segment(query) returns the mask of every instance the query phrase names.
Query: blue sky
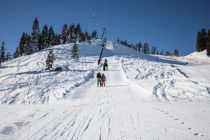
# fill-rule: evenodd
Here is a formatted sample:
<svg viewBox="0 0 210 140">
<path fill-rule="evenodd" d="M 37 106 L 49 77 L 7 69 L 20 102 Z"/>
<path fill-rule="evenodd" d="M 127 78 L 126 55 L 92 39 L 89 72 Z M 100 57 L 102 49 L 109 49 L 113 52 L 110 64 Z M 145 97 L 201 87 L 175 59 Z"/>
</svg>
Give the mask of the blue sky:
<svg viewBox="0 0 210 140">
<path fill-rule="evenodd" d="M 41 31 L 43 24 L 52 25 L 57 33 L 60 32 L 64 23 L 70 24 L 79 22 L 84 30 L 90 31 L 95 30 L 100 31 L 100 26 L 104 26 L 107 27 L 107 36 L 109 40 L 115 41 L 118 37 L 126 40 L 131 43 L 135 44 L 139 42 L 148 42 L 151 46 L 155 46 L 160 50 L 166 50 L 171 51 L 177 48 L 183 56 L 195 51 L 196 36 L 198 31 L 203 28 L 210 29 L 210 7 L 209 9 L 210 1 L 208 0 L 134 0 L 0 0 L 0 42 L 5 41 L 6 46 L 8 51 L 14 52 L 19 42 L 19 40 L 23 31 L 31 33 L 32 23 L 35 17 L 38 17 Z M 94 8 L 96 19 L 91 18 L 93 11 Z"/>
</svg>

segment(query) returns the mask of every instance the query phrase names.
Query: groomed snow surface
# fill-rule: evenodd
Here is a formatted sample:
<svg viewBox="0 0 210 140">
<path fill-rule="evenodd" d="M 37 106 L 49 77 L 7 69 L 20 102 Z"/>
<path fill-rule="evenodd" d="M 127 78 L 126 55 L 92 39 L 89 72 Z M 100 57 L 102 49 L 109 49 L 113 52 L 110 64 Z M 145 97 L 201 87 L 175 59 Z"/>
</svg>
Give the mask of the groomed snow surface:
<svg viewBox="0 0 210 140">
<path fill-rule="evenodd" d="M 110 42 L 106 46 L 103 55 L 108 61 L 109 66 L 108 71 L 102 71 L 102 67 L 97 65 L 97 61 L 101 49 L 100 40 L 96 40 L 89 43 L 79 43 L 79 50 L 80 59 L 77 61 L 71 58 L 71 54 L 72 44 L 54 46 L 53 48 L 56 59 L 53 67 L 61 67 L 65 70 L 58 72 L 45 72 L 45 61 L 48 51 L 46 50 L 28 56 L 24 56 L 2 64 L 0 71 L 0 139 L 38 140 L 42 139 L 47 140 L 59 139 L 66 140 L 168 140 L 195 140 L 199 139 L 204 140 L 210 139 L 210 80 L 209 73 L 210 65 L 201 63 L 197 64 L 192 62 L 188 63 L 183 59 L 168 58 L 161 56 L 156 56 L 146 55 L 132 51 L 124 46 Z M 95 77 L 98 72 L 105 73 L 107 80 L 106 87 L 97 87 Z"/>
</svg>

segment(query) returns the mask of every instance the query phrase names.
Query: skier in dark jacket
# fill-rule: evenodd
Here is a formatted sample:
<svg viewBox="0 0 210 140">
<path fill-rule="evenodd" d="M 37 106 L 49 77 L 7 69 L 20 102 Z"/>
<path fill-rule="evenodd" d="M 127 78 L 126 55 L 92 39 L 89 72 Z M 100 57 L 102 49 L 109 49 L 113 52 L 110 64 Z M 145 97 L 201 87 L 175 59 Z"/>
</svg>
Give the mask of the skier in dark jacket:
<svg viewBox="0 0 210 140">
<path fill-rule="evenodd" d="M 106 60 L 105 58 L 104 63 L 107 63 L 107 59 Z"/>
<path fill-rule="evenodd" d="M 103 65 L 103 71 L 105 71 L 106 70 L 105 63 Z"/>
<path fill-rule="evenodd" d="M 106 58 L 104 61 L 103 67 L 103 71 L 108 70 L 108 69 L 107 66 L 108 68 L 107 60 Z"/>
<path fill-rule="evenodd" d="M 102 77 L 100 73 L 101 72 L 97 73 L 97 85 L 98 87 L 102 85 L 101 84 Z"/>
<path fill-rule="evenodd" d="M 104 63 L 104 71 L 108 71 L 108 64 L 106 63 Z"/>
</svg>

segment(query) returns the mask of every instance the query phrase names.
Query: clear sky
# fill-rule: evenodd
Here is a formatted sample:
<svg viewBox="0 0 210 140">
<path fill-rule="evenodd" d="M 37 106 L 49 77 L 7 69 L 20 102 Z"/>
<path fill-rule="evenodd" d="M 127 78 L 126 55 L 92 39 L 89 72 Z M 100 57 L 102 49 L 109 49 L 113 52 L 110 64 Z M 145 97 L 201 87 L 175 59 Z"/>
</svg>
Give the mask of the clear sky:
<svg viewBox="0 0 210 140">
<path fill-rule="evenodd" d="M 56 33 L 60 33 L 64 23 L 70 24 L 80 22 L 82 29 L 89 31 L 95 30 L 99 31 L 101 26 L 105 26 L 107 29 L 107 38 L 114 41 L 118 38 L 126 39 L 129 43 L 148 42 L 151 46 L 155 46 L 160 50 L 166 50 L 171 51 L 177 48 L 183 56 L 195 51 L 196 36 L 198 31 L 203 28 L 210 29 L 210 0 L 0 0 L 0 42 L 5 41 L 7 50 L 13 52 L 18 44 L 23 31 L 31 33 L 32 27 L 32 23 L 35 17 L 38 17 L 41 31 L 43 24 L 52 25 Z M 90 18 L 93 13 L 93 7 L 96 19 Z"/>
</svg>

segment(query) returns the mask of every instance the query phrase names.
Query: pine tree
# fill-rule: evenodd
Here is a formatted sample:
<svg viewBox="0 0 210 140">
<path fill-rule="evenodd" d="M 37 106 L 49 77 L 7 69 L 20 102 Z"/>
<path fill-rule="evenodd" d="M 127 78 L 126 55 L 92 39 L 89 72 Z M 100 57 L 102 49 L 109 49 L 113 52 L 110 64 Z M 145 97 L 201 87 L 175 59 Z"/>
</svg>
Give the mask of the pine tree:
<svg viewBox="0 0 210 140">
<path fill-rule="evenodd" d="M 82 30 L 80 25 L 79 22 L 75 28 L 75 31 L 78 41 L 81 41 L 81 38 Z"/>
<path fill-rule="evenodd" d="M 38 51 L 42 50 L 43 48 L 44 50 L 43 43 L 43 39 L 41 34 L 38 39 Z"/>
<path fill-rule="evenodd" d="M 65 23 L 62 29 L 61 36 L 62 44 L 63 44 L 67 43 L 67 40 L 69 35 L 69 31 L 67 23 L 66 25 Z"/>
<path fill-rule="evenodd" d="M 82 31 L 80 34 L 80 41 L 86 41 L 86 37 L 84 33 Z"/>
<path fill-rule="evenodd" d="M 120 43 L 120 40 L 118 36 L 117 43 Z"/>
<path fill-rule="evenodd" d="M 170 56 L 172 54 L 168 51 L 166 51 L 165 55 L 168 56 Z"/>
<path fill-rule="evenodd" d="M 156 47 L 152 47 L 151 52 L 151 54 L 157 54 L 157 50 Z"/>
<path fill-rule="evenodd" d="M 38 50 L 37 45 L 38 47 L 39 43 L 38 41 L 39 41 L 40 32 L 39 27 L 39 23 L 37 18 L 37 16 L 33 22 L 32 28 L 31 39 L 32 42 L 31 43 L 32 48 L 33 52 L 39 51 Z"/>
<path fill-rule="evenodd" d="M 148 43 L 144 43 L 143 50 L 144 55 L 145 54 L 149 54 L 150 53 L 149 48 L 149 47 Z"/>
<path fill-rule="evenodd" d="M 97 33 L 98 32 L 94 31 L 92 33 L 92 37 L 91 35 L 92 39 L 97 39 Z"/>
<path fill-rule="evenodd" d="M 18 57 L 21 56 L 25 55 L 26 53 L 26 51 L 27 47 L 26 49 L 27 43 L 27 36 L 25 32 L 23 32 L 23 33 L 20 40 L 19 45 L 19 53 Z"/>
<path fill-rule="evenodd" d="M 25 40 L 26 46 L 26 50 L 25 54 L 29 55 L 34 53 L 35 50 L 33 49 L 31 36 L 26 33 L 25 36 L 25 38 L 26 42 Z"/>
<path fill-rule="evenodd" d="M 34 49 L 32 47 L 31 43 L 31 39 L 30 35 L 26 34 L 28 33 L 23 32 L 23 33 L 20 40 L 19 44 L 18 48 L 19 46 L 18 51 L 19 49 L 18 56 L 17 57 L 25 55 L 28 55 L 34 53 Z"/>
<path fill-rule="evenodd" d="M 178 49 L 175 49 L 174 52 L 174 56 L 179 56 L 179 53 Z"/>
<path fill-rule="evenodd" d="M 4 62 L 5 62 L 5 45 L 3 41 L 1 47 L 0 53 L 1 51 L 0 58 L 1 63 Z"/>
<path fill-rule="evenodd" d="M 205 50 L 206 48 L 207 34 L 206 29 L 202 29 L 200 33 L 199 31 L 197 35 L 196 50 L 199 52 Z"/>
<path fill-rule="evenodd" d="M 13 57 L 16 58 L 20 56 L 19 46 L 18 48 L 17 46 L 15 53 L 14 51 Z"/>
<path fill-rule="evenodd" d="M 208 31 L 208 35 L 206 45 L 207 55 L 209 58 L 210 54 L 210 28 Z"/>
<path fill-rule="evenodd" d="M 138 52 L 141 52 L 142 47 L 142 43 L 139 42 L 136 46 Z M 119 43 L 119 38 L 118 41 Z"/>
<path fill-rule="evenodd" d="M 10 52 L 7 52 L 6 59 L 8 61 L 12 60 L 12 56 Z"/>
<path fill-rule="evenodd" d="M 54 41 L 55 44 L 53 45 L 60 45 L 61 44 L 61 40 L 60 33 L 59 35 L 55 35 L 55 43 Z"/>
<path fill-rule="evenodd" d="M 56 45 L 55 40 L 55 34 L 54 30 L 52 26 L 50 26 L 49 31 L 49 45 L 52 46 Z"/>
<path fill-rule="evenodd" d="M 79 58 L 79 56 L 78 51 L 79 51 L 77 46 L 76 43 L 73 45 L 73 47 L 71 51 L 71 57 L 74 59 L 78 60 Z"/>
<path fill-rule="evenodd" d="M 85 41 L 91 40 L 90 39 L 90 37 L 87 31 L 86 30 L 84 34 L 85 36 Z"/>
<path fill-rule="evenodd" d="M 163 49 L 160 53 L 160 55 L 164 55 Z"/>
<path fill-rule="evenodd" d="M 52 70 L 53 64 L 55 59 L 54 58 L 53 50 L 51 49 L 50 48 L 48 55 L 47 54 L 46 65 L 46 70 Z"/>
<path fill-rule="evenodd" d="M 50 44 L 49 35 L 49 31 L 47 26 L 46 23 L 43 27 L 41 36 L 42 42 L 43 44 L 41 48 L 43 49 L 48 48 Z"/>
<path fill-rule="evenodd" d="M 76 42 L 76 36 L 75 29 L 75 25 L 73 24 L 71 24 L 68 29 L 69 35 L 68 33 L 67 43 L 72 43 Z"/>
</svg>

